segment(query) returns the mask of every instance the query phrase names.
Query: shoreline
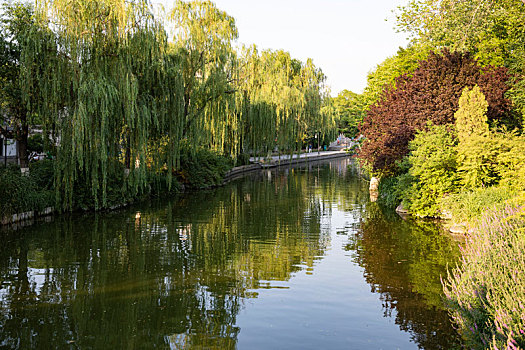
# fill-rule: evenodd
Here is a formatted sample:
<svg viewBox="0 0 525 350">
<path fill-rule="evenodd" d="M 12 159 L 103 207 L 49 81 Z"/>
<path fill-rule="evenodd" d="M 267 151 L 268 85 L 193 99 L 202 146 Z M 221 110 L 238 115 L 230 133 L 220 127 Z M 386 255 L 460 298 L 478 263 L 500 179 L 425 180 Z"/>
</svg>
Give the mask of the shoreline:
<svg viewBox="0 0 525 350">
<path fill-rule="evenodd" d="M 234 180 L 241 178 L 248 174 L 263 170 L 305 163 L 316 162 L 337 158 L 348 157 L 349 154 L 343 151 L 325 151 L 318 153 L 306 153 L 290 159 L 289 155 L 283 156 L 276 161 L 266 162 L 260 162 L 253 160 L 252 164 L 235 167 L 226 172 L 220 185 L 211 186 L 207 188 L 223 186 Z M 40 221 L 48 221 L 51 216 L 59 215 L 52 206 L 40 212 L 36 210 L 29 211 L 22 213 L 16 213 L 0 219 L 0 228 L 8 228 L 11 224 L 13 231 L 20 228 L 30 226 Z M 101 211 L 107 212 L 116 210 L 134 204 L 139 203 L 146 199 L 135 202 L 124 203 Z M 180 193 L 186 192 L 184 189 Z M 147 199 L 151 199 L 150 195 Z"/>
</svg>

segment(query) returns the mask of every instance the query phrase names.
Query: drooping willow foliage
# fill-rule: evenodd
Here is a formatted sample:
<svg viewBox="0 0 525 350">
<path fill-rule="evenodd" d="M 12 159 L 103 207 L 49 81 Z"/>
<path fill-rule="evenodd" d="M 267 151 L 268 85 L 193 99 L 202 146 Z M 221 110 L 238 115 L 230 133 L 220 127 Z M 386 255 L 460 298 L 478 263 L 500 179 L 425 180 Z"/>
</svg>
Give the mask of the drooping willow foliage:
<svg viewBox="0 0 525 350">
<path fill-rule="evenodd" d="M 236 73 L 236 58 L 232 43 L 238 36 L 235 20 L 225 12 L 218 9 L 212 1 L 196 1 L 186 2 L 178 0 L 169 15 L 167 20 L 174 42 L 173 49 L 181 58 L 183 63 L 184 99 L 183 128 L 182 132 L 184 137 L 190 145 L 208 146 L 218 151 L 227 153 L 234 156 L 239 152 L 238 139 L 239 122 L 235 107 L 235 89 L 233 85 Z"/>
<path fill-rule="evenodd" d="M 288 52 L 280 51 L 263 51 L 260 55 L 254 46 L 244 50 L 240 65 L 239 84 L 239 96 L 243 105 L 241 109 L 244 128 L 244 147 L 253 152 L 270 151 L 276 147 L 280 150 L 292 151 L 300 147 L 307 134 L 323 131 L 333 130 L 335 125 L 330 106 L 326 105 L 327 97 L 327 91 L 324 85 L 325 77 L 320 69 L 316 68 L 310 59 L 305 63 L 292 59 Z"/>
<path fill-rule="evenodd" d="M 194 150 L 203 146 L 235 159 L 241 153 L 259 153 L 274 149 L 290 151 L 298 148 L 308 133 L 323 132 L 334 127 L 330 106 L 325 105 L 328 100 L 324 74 L 309 60 L 305 63 L 292 59 L 288 53 L 281 51 L 263 51 L 260 55 L 255 48 L 244 49 L 238 58 L 232 44 L 238 35 L 234 19 L 208 1 L 177 2 L 166 18 L 156 18 L 148 0 L 35 0 L 35 24 L 24 42 L 21 63 L 23 99 L 30 111 L 41 118 L 46 135 L 53 135 L 57 151 L 55 170 L 55 182 L 58 202 L 64 210 L 73 208 L 75 184 L 81 181 L 88 181 L 97 208 L 106 207 L 108 180 L 111 174 L 121 174 L 126 191 L 132 194 L 141 193 L 148 185 L 148 174 L 165 174 L 171 184 L 171 176 L 178 167 L 182 147 Z"/>
<path fill-rule="evenodd" d="M 57 193 L 64 196 L 60 199 L 66 208 L 71 206 L 75 179 L 82 178 L 90 183 L 96 206 L 105 206 L 108 174 L 117 169 L 120 159 L 131 169 L 125 183 L 131 192 L 137 192 L 145 185 L 148 165 L 147 158 L 149 141 L 166 137 L 169 151 L 163 160 L 169 171 L 177 166 L 178 144 L 181 138 L 181 117 L 183 102 L 180 58 L 168 53 L 167 38 L 162 25 L 152 15 L 147 2 L 140 0 L 131 1 L 119 0 L 81 0 L 77 1 L 51 0 L 36 0 L 36 11 L 40 25 L 49 29 L 54 35 L 55 52 L 50 52 L 37 43 L 28 46 L 25 66 L 30 67 L 48 54 L 55 56 L 55 60 L 40 72 L 28 72 L 27 78 L 31 83 L 26 86 L 38 85 L 43 92 L 38 112 L 55 127 L 59 135 L 56 174 Z M 39 41 L 39 35 L 27 40 Z"/>
</svg>

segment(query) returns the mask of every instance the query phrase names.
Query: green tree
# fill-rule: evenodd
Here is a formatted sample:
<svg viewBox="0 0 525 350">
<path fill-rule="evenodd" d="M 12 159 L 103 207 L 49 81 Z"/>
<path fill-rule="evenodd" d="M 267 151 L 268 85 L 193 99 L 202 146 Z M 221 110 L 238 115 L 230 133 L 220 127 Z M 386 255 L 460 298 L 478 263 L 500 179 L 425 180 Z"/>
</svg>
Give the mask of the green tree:
<svg viewBox="0 0 525 350">
<path fill-rule="evenodd" d="M 459 100 L 459 108 L 454 117 L 456 118 L 455 125 L 457 132 L 459 142 L 458 147 L 458 167 L 463 185 L 468 188 L 473 188 L 492 185 L 497 183 L 499 179 L 496 169 L 496 160 L 500 148 L 495 138 L 489 135 L 489 128 L 487 115 L 488 105 L 484 95 L 476 84 L 472 89 L 465 88 Z"/>
<path fill-rule="evenodd" d="M 209 1 L 195 0 L 187 2 L 178 0 L 169 15 L 169 20 L 175 26 L 172 35 L 175 42 L 173 49 L 181 58 L 183 70 L 184 96 L 183 129 L 181 135 L 193 144 L 211 145 L 222 151 L 227 140 L 227 127 L 237 129 L 238 121 L 235 112 L 235 89 L 233 85 L 235 77 L 236 56 L 231 43 L 238 38 L 238 34 L 234 18 L 217 8 L 213 2 Z M 236 154 L 237 148 L 233 147 L 232 153 Z"/>
<path fill-rule="evenodd" d="M 358 136 L 359 132 L 358 126 L 366 114 L 363 96 L 348 90 L 343 90 L 334 98 L 332 100 L 334 111 L 338 120 L 338 131 L 345 134 L 346 136 L 354 138 Z"/>
<path fill-rule="evenodd" d="M 427 43 L 437 48 L 447 47 L 452 50 L 466 51 L 474 53 L 476 59 L 480 60 L 484 65 L 490 64 L 498 66 L 508 63 L 517 54 L 516 49 L 523 47 L 525 40 L 525 6 L 521 0 L 502 0 L 496 1 L 474 0 L 470 1 L 448 0 L 412 0 L 405 6 L 400 7 L 397 16 L 398 28 L 411 34 L 415 42 Z"/>
<path fill-rule="evenodd" d="M 182 100 L 180 65 L 173 56 L 167 55 L 167 38 L 161 23 L 154 18 L 146 1 L 107 0 L 86 0 L 76 1 L 45 0 L 37 2 L 36 15 L 39 25 L 53 32 L 58 50 L 45 45 L 36 33 L 32 33 L 22 57 L 27 69 L 23 80 L 27 95 L 37 86 L 42 93 L 42 103 L 29 106 L 42 117 L 47 127 L 54 126 L 60 141 L 58 149 L 55 180 L 58 198 L 64 209 L 72 209 L 75 183 L 88 184 L 97 209 L 106 206 L 108 177 L 112 172 L 122 179 L 124 174 L 120 160 L 125 159 L 126 166 L 132 169 L 124 181 L 128 191 L 135 194 L 146 187 L 148 145 L 150 140 L 165 137 L 172 152 L 166 152 L 168 177 L 178 160 L 177 146 L 180 140 Z M 36 70 L 36 62 L 45 62 L 45 67 Z"/>
<path fill-rule="evenodd" d="M 426 59 L 429 55 L 430 49 L 430 45 L 421 45 L 416 43 L 411 45 L 407 48 L 399 48 L 396 54 L 386 59 L 367 75 L 367 85 L 363 94 L 364 103 L 367 110 L 374 104 L 381 99 L 387 89 L 395 88 L 396 78 L 406 74 L 411 75 L 419 66 L 419 62 Z"/>
<path fill-rule="evenodd" d="M 478 84 L 486 94 L 489 105 L 487 114 L 491 123 L 506 122 L 514 118 L 509 112 L 510 102 L 504 97 L 507 90 L 508 73 L 504 67 L 497 68 L 489 67 L 483 68 L 468 54 L 445 50 L 440 53 L 430 53 L 428 59 L 419 62 L 419 67 L 410 75 L 404 75 L 396 78 L 395 86 L 386 90 L 380 100 L 370 107 L 364 120 L 360 127 L 362 133 L 366 138 L 360 150 L 359 156 L 374 172 L 386 174 L 396 171 L 396 163 L 409 153 L 408 145 L 417 131 L 422 130 L 429 120 L 435 125 L 454 124 L 454 114 L 458 108 L 458 101 L 464 88 Z"/>
<path fill-rule="evenodd" d="M 406 6 L 400 7 L 397 14 L 398 28 L 412 35 L 412 43 L 427 45 L 436 49 L 448 48 L 453 51 L 457 50 L 471 53 L 482 65 L 505 66 L 510 68 L 514 80 L 509 94 L 514 104 L 514 109 L 518 111 L 522 117 L 525 113 L 525 5 L 522 0 L 502 0 L 496 1 L 474 0 L 469 1 L 451 0 L 411 0 Z"/>
<path fill-rule="evenodd" d="M 487 136 L 489 132 L 488 119 L 486 114 L 488 109 L 488 103 L 486 100 L 484 95 L 478 85 L 475 85 L 471 90 L 467 86 L 463 91 L 459 101 L 459 109 L 454 115 L 457 135 L 460 142 L 464 142 L 474 135 Z"/>
<path fill-rule="evenodd" d="M 23 67 L 21 67 L 21 56 L 24 45 L 27 38 L 32 29 L 35 25 L 33 18 L 33 8 L 28 4 L 16 2 L 3 2 L 1 9 L 2 13 L 0 20 L 0 108 L 1 112 L 0 123 L 0 134 L 7 138 L 11 138 L 16 139 L 18 146 L 18 154 L 20 166 L 24 168 L 28 166 L 28 154 L 27 147 L 29 132 L 29 127 L 34 117 L 28 109 L 25 101 L 20 83 Z"/>
<path fill-rule="evenodd" d="M 281 150 L 291 151 L 300 149 L 305 139 L 317 132 L 326 133 L 335 129 L 333 110 L 329 102 L 328 90 L 325 86 L 325 77 L 321 70 L 313 64 L 313 60 L 308 60 L 304 63 L 291 57 L 289 53 L 281 50 L 277 51 L 266 50 L 259 53 L 255 46 L 244 49 L 241 55 L 238 86 L 243 107 L 241 107 L 244 133 L 244 143 L 246 148 L 254 152 L 270 151 L 277 147 Z"/>
</svg>

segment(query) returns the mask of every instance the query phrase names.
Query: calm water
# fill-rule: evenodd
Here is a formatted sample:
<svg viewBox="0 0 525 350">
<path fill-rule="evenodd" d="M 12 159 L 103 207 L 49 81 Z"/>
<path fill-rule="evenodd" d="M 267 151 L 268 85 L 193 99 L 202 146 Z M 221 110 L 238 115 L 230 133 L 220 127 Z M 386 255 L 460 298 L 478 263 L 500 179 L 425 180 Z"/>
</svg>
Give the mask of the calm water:
<svg viewBox="0 0 525 350">
<path fill-rule="evenodd" d="M 429 222 L 405 221 L 368 201 L 367 183 L 356 176 L 350 160 L 344 159 L 305 168 L 260 173 L 215 190 L 189 194 L 175 200 L 146 204 L 107 214 L 62 217 L 13 232 L 4 230 L 0 251 L 0 348 L 131 349 L 167 348 L 269 349 L 447 349 L 459 347 L 457 336 L 441 303 L 440 277 L 457 257 L 456 244 Z"/>
</svg>

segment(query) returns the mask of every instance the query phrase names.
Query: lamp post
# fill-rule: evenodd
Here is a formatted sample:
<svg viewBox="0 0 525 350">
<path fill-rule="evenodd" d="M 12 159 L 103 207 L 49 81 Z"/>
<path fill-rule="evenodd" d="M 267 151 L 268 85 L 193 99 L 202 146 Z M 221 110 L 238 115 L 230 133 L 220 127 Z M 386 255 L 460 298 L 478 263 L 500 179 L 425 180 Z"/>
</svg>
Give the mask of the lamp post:
<svg viewBox="0 0 525 350">
<path fill-rule="evenodd" d="M 4 142 L 4 166 L 7 167 L 7 145 L 8 145 L 7 141 L 7 137 L 4 136 L 3 140 Z"/>
<path fill-rule="evenodd" d="M 318 156 L 320 153 L 320 136 L 319 134 L 318 136 L 319 132 L 316 132 L 315 138 L 317 139 L 318 147 L 317 146 L 318 150 Z"/>
</svg>

